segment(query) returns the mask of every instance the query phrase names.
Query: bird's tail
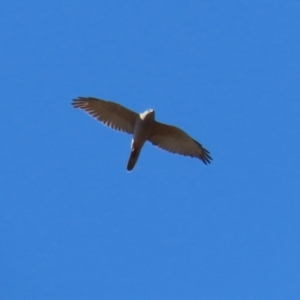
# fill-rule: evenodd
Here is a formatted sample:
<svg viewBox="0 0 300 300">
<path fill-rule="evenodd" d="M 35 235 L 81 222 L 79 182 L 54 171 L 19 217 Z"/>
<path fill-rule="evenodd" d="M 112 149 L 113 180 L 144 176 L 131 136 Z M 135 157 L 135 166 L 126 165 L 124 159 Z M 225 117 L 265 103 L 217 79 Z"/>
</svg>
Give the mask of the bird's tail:
<svg viewBox="0 0 300 300">
<path fill-rule="evenodd" d="M 141 149 L 137 149 L 133 148 L 131 151 L 127 166 L 127 170 L 130 171 L 133 169 L 138 159 L 140 152 Z"/>
</svg>

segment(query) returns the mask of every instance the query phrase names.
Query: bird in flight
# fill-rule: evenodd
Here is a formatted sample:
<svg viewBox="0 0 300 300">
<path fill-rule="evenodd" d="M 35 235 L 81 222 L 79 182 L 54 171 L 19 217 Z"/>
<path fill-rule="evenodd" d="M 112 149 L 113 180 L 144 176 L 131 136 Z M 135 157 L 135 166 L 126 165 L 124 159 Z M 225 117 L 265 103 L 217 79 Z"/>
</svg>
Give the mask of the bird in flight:
<svg viewBox="0 0 300 300">
<path fill-rule="evenodd" d="M 74 108 L 78 108 L 82 109 L 104 124 L 116 130 L 124 132 L 133 135 L 131 146 L 131 151 L 126 170 L 131 171 L 134 167 L 137 161 L 142 148 L 145 142 L 149 141 L 154 145 L 164 150 L 186 156 L 195 157 L 200 159 L 206 164 L 211 162 L 212 159 L 208 150 L 182 130 L 176 127 L 158 122 L 155 119 L 155 113 L 153 109 L 149 109 L 144 112 L 139 114 L 113 102 L 89 97 L 81 97 L 74 99 L 71 104 Z"/>
</svg>

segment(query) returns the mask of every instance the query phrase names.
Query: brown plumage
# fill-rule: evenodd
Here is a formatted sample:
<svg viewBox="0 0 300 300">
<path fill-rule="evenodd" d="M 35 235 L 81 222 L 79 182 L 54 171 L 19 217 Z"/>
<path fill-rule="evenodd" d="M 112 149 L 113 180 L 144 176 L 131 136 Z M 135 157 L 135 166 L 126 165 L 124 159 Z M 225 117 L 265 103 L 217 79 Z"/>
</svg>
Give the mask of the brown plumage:
<svg viewBox="0 0 300 300">
<path fill-rule="evenodd" d="M 127 167 L 127 170 L 130 171 L 134 168 L 142 148 L 145 142 L 149 141 L 154 145 L 164 150 L 186 156 L 195 157 L 201 160 L 206 164 L 210 163 L 212 159 L 208 150 L 181 129 L 176 127 L 158 122 L 155 119 L 155 112 L 151 109 L 146 110 L 144 113 L 139 114 L 128 109 L 116 103 L 99 99 L 89 97 L 89 98 L 80 97 L 77 99 L 73 100 L 72 105 L 75 108 L 79 108 L 84 110 L 104 124 L 116 130 L 128 133 L 133 135 L 131 147 L 131 151 Z"/>
</svg>

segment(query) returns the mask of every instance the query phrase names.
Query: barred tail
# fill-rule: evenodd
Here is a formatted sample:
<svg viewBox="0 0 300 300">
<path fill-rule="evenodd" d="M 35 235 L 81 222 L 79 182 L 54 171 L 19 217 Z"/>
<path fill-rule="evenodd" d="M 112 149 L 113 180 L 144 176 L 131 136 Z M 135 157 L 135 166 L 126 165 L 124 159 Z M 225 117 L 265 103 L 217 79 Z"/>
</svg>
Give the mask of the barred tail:
<svg viewBox="0 0 300 300">
<path fill-rule="evenodd" d="M 129 159 L 127 166 L 127 170 L 130 171 L 133 169 L 138 159 L 140 153 L 140 149 L 134 149 L 134 147 L 131 151 Z"/>
</svg>

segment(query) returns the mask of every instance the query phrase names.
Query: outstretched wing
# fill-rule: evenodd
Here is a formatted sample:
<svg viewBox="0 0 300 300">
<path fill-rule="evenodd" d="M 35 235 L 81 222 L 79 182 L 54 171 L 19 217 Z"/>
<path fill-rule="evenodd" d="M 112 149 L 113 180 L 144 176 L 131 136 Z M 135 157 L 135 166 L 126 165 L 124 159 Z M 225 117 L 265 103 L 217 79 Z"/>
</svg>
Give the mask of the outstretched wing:
<svg viewBox="0 0 300 300">
<path fill-rule="evenodd" d="M 84 97 L 80 97 L 72 101 L 71 105 L 75 108 L 80 108 L 84 110 L 104 124 L 116 130 L 132 134 L 134 131 L 134 127 L 136 120 L 139 115 L 136 113 L 116 103 L 90 97 L 86 98 Z"/>
<path fill-rule="evenodd" d="M 205 164 L 209 163 L 212 159 L 207 150 L 199 143 L 182 130 L 174 126 L 167 125 L 156 121 L 153 125 L 151 133 L 148 139 L 152 144 L 159 147 L 172 153 L 176 153 L 185 156 L 196 157 L 202 160 Z"/>
</svg>

